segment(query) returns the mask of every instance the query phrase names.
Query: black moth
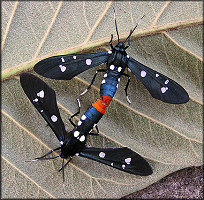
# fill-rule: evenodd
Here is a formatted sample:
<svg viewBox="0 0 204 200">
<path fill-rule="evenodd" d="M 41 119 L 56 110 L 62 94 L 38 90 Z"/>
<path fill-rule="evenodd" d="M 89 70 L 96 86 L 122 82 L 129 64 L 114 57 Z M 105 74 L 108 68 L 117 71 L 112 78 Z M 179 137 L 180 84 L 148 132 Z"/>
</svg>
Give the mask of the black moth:
<svg viewBox="0 0 204 200">
<path fill-rule="evenodd" d="M 114 13 L 116 30 L 118 38 L 118 42 L 114 48 L 112 42 L 113 35 L 111 35 L 111 42 L 110 40 L 111 51 L 108 51 L 96 53 L 82 54 L 62 55 L 50 57 L 40 61 L 34 67 L 34 71 L 39 74 L 45 77 L 54 79 L 63 80 L 69 80 L 76 76 L 84 71 L 99 65 L 103 63 L 107 62 L 107 66 L 106 70 L 102 69 L 97 71 L 90 85 L 87 89 L 92 85 L 96 76 L 97 72 L 106 72 L 109 82 L 109 86 L 107 86 L 106 91 L 112 87 L 112 81 L 116 77 L 118 83 L 120 76 L 124 75 L 128 77 L 128 81 L 126 85 L 125 90 L 128 102 L 131 103 L 128 98 L 127 94 L 127 90 L 130 80 L 130 76 L 124 73 L 124 70 L 127 68 L 141 81 L 153 97 L 164 102 L 175 104 L 185 103 L 189 101 L 189 96 L 185 89 L 177 83 L 166 76 L 142 64 L 131 57 L 126 53 L 126 49 L 130 46 L 130 38 L 139 23 L 131 31 L 125 42 L 119 42 L 119 36 L 116 22 L 115 11 Z M 111 94 L 112 98 L 117 90 L 116 83 L 115 88 L 112 88 L 113 92 Z M 128 45 L 124 46 L 126 41 L 128 41 Z M 106 93 L 101 94 L 106 96 Z M 102 84 L 104 83 L 102 80 Z"/>
<path fill-rule="evenodd" d="M 146 176 L 152 174 L 152 168 L 145 159 L 135 152 L 130 149 L 126 147 L 122 148 L 100 148 L 90 147 L 86 146 L 86 138 L 91 134 L 90 130 L 86 128 L 89 127 L 90 120 L 89 122 L 88 119 L 83 119 L 84 114 L 81 119 L 83 120 L 83 127 L 81 128 L 82 136 L 76 137 L 76 126 L 72 131 L 68 132 L 65 129 L 65 127 L 60 115 L 56 100 L 56 96 L 55 91 L 39 78 L 31 74 L 27 73 L 22 73 L 20 76 L 20 82 L 23 89 L 25 93 L 31 102 L 46 121 L 53 131 L 60 142 L 61 146 L 57 148 L 52 150 L 43 156 L 34 159 L 33 161 L 48 159 L 53 159 L 59 157 L 59 156 L 48 158 L 46 156 L 57 150 L 61 150 L 60 158 L 63 158 L 62 166 L 63 178 L 63 184 L 64 182 L 64 168 L 71 160 L 74 155 L 88 158 L 110 166 L 129 173 L 137 175 Z M 66 159 L 69 158 L 68 162 L 64 165 L 64 159 Z"/>
</svg>

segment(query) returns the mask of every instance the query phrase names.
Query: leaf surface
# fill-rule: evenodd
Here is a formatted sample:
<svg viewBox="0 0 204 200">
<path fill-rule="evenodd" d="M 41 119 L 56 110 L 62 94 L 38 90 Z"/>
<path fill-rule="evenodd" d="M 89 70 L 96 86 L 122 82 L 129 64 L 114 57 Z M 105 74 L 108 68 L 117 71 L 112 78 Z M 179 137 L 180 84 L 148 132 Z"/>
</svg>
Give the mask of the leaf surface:
<svg viewBox="0 0 204 200">
<path fill-rule="evenodd" d="M 202 53 L 203 35 L 202 2 L 147 2 L 122 1 L 116 2 L 100 1 L 81 2 L 77 1 L 61 2 L 56 1 L 46 2 L 15 2 L 3 1 L 2 6 L 2 156 L 2 198 L 119 198 L 146 187 L 167 175 L 185 167 L 202 165 L 202 152 L 203 140 L 202 136 L 203 112 L 202 94 L 203 90 L 203 62 Z M 133 35 L 131 41 L 131 45 L 127 50 L 128 54 L 138 61 L 176 81 L 186 89 L 190 97 L 190 101 L 182 105 L 172 105 L 164 103 L 152 98 L 140 81 L 130 72 L 131 80 L 128 91 L 132 104 L 127 103 L 124 90 L 127 80 L 123 77 L 115 96 L 104 116 L 98 124 L 100 132 L 100 137 L 91 136 L 87 144 L 97 147 L 117 147 L 127 146 L 147 159 L 153 168 L 154 173 L 150 176 L 146 177 L 135 176 L 87 159 L 76 156 L 65 169 L 65 195 L 62 190 L 62 175 L 57 171 L 61 166 L 61 159 L 30 163 L 24 161 L 43 155 L 51 149 L 59 146 L 59 142 L 51 130 L 29 101 L 21 88 L 18 74 L 24 71 L 31 71 L 36 62 L 49 56 L 66 53 L 97 52 L 109 49 L 108 43 L 112 32 L 114 35 L 114 43 L 118 42 L 115 33 L 113 14 L 113 6 L 116 10 L 117 22 L 121 40 L 125 39 L 129 32 L 143 15 L 146 15 Z M 86 89 L 97 69 L 106 68 L 102 65 L 86 71 L 70 81 L 58 81 L 41 78 L 55 90 L 62 118 L 70 131 L 72 127 L 67 118 L 78 110 L 76 98 Z M 90 91 L 81 98 L 82 109 L 81 114 L 98 98 L 102 75 L 99 75 Z"/>
</svg>

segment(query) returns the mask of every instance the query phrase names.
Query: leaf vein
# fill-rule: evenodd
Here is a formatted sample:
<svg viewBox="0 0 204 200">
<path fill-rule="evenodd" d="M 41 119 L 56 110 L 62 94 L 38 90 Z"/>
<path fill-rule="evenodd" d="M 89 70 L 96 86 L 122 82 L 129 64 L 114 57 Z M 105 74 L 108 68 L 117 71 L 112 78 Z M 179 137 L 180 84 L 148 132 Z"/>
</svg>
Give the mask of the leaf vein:
<svg viewBox="0 0 204 200">
<path fill-rule="evenodd" d="M 6 161 L 4 162 L 6 162 L 22 175 L 27 179 L 33 183 L 39 188 L 50 196 L 50 197 L 55 198 L 53 195 L 48 192 L 42 187 L 32 179 L 26 174 L 23 172 L 8 160 L 2 155 L 2 159 Z"/>
</svg>

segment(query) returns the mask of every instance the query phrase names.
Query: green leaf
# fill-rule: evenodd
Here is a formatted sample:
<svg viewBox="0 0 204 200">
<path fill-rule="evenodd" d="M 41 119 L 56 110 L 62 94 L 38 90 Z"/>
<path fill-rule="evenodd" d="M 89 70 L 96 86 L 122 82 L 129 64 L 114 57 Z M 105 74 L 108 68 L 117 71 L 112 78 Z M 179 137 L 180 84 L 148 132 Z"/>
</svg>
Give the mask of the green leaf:
<svg viewBox="0 0 204 200">
<path fill-rule="evenodd" d="M 203 20 L 202 15 L 203 11 L 202 2 L 150 2 L 120 1 L 116 2 L 100 1 L 81 2 L 77 1 L 60 2 L 56 1 L 47 2 L 15 2 L 3 1 L 2 6 L 2 159 L 2 198 L 119 198 L 146 187 L 167 175 L 185 167 L 202 165 L 202 151 L 203 141 L 202 136 L 203 112 L 202 94 L 203 90 L 203 63 L 202 54 L 203 36 Z M 131 38 L 131 45 L 128 49 L 128 54 L 138 61 L 159 72 L 164 74 L 182 85 L 189 92 L 190 99 L 188 103 L 180 105 L 172 105 L 164 103 L 152 98 L 140 81 L 132 73 L 129 91 L 129 97 L 132 102 L 131 106 L 127 103 L 124 90 L 127 80 L 123 76 L 118 90 L 106 113 L 99 123 L 100 136 L 90 138 L 87 144 L 98 147 L 112 147 L 127 146 L 147 159 L 153 168 L 153 175 L 146 177 L 135 176 L 87 159 L 76 156 L 65 169 L 65 195 L 62 189 L 62 175 L 58 171 L 62 164 L 60 159 L 31 163 L 25 161 L 43 155 L 51 149 L 59 146 L 59 141 L 40 115 L 28 100 L 20 85 L 18 74 L 24 71 L 31 71 L 36 62 L 48 56 L 66 53 L 97 52 L 110 48 L 108 44 L 112 32 L 117 43 L 113 15 L 113 6 L 116 11 L 117 21 L 121 40 L 125 39 L 129 32 L 143 15 L 146 15 Z M 69 123 L 68 117 L 77 111 L 77 104 L 76 100 L 81 92 L 87 87 L 97 69 L 104 68 L 105 65 L 88 70 L 69 81 L 59 81 L 42 78 L 56 91 L 59 106 L 62 118 L 70 131 L 73 127 Z M 99 75 L 91 90 L 81 98 L 82 109 L 81 113 L 85 112 L 89 105 L 98 98 L 102 75 Z"/>
</svg>

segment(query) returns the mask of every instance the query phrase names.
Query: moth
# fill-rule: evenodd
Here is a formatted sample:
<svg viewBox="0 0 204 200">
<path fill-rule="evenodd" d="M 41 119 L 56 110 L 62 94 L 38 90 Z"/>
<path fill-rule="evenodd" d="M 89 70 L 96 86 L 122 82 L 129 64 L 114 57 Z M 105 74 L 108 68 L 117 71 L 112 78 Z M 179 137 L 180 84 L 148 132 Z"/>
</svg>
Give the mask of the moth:
<svg viewBox="0 0 204 200">
<path fill-rule="evenodd" d="M 76 125 L 71 119 L 74 116 L 79 113 L 79 111 L 70 117 L 70 122 L 72 123 L 74 127 L 73 130 L 67 131 L 63 122 L 61 118 L 56 99 L 56 95 L 55 91 L 39 78 L 32 74 L 24 72 L 25 73 L 20 74 L 20 82 L 23 89 L 28 98 L 48 124 L 53 131 L 60 143 L 60 147 L 53 149 L 44 155 L 31 160 L 32 161 L 51 159 L 54 159 L 59 157 L 63 158 L 62 167 L 59 171 L 63 171 L 63 186 L 64 184 L 64 168 L 72 159 L 75 155 L 91 159 L 101 163 L 105 164 L 123 171 L 129 173 L 142 176 L 147 176 L 153 173 L 152 169 L 148 162 L 141 156 L 132 150 L 126 147 L 120 148 L 99 148 L 91 147 L 86 145 L 87 140 L 89 135 L 98 135 L 98 133 L 93 133 L 92 130 L 95 124 L 99 121 L 102 116 L 102 114 L 96 110 L 92 109 L 95 107 L 90 107 L 81 117 Z M 52 157 L 46 157 L 50 154 L 57 150 L 61 150 L 60 155 Z M 69 159 L 65 165 L 64 159 Z M 80 103 L 79 108 L 80 110 Z"/>
<path fill-rule="evenodd" d="M 130 45 L 130 38 L 132 34 L 144 16 L 143 16 L 130 33 L 124 42 L 120 42 L 116 20 L 115 9 L 114 11 L 114 17 L 116 30 L 118 39 L 118 42 L 114 47 L 112 43 L 113 35 L 111 35 L 110 46 L 112 50 L 101 52 L 96 53 L 78 54 L 72 54 L 55 56 L 44 59 L 37 63 L 34 67 L 34 71 L 40 75 L 48 78 L 60 80 L 69 80 L 88 69 L 95 67 L 104 63 L 106 63 L 106 69 L 101 69 L 97 70 L 89 86 L 81 95 L 87 92 L 90 88 L 94 81 L 98 72 L 104 73 L 104 78 L 101 83 L 100 90 L 100 96 L 110 96 L 112 99 L 117 89 L 121 76 L 127 77 L 127 83 L 125 88 L 125 92 L 128 102 L 131 103 L 128 97 L 127 91 L 129 84 L 130 80 L 130 76 L 124 72 L 126 68 L 134 74 L 144 85 L 151 95 L 152 97 L 167 103 L 176 104 L 180 104 L 185 103 L 189 101 L 189 96 L 185 89 L 177 83 L 171 79 L 164 75 L 148 67 L 131 57 L 127 54 L 126 50 Z M 127 46 L 124 45 L 128 42 Z"/>
</svg>

